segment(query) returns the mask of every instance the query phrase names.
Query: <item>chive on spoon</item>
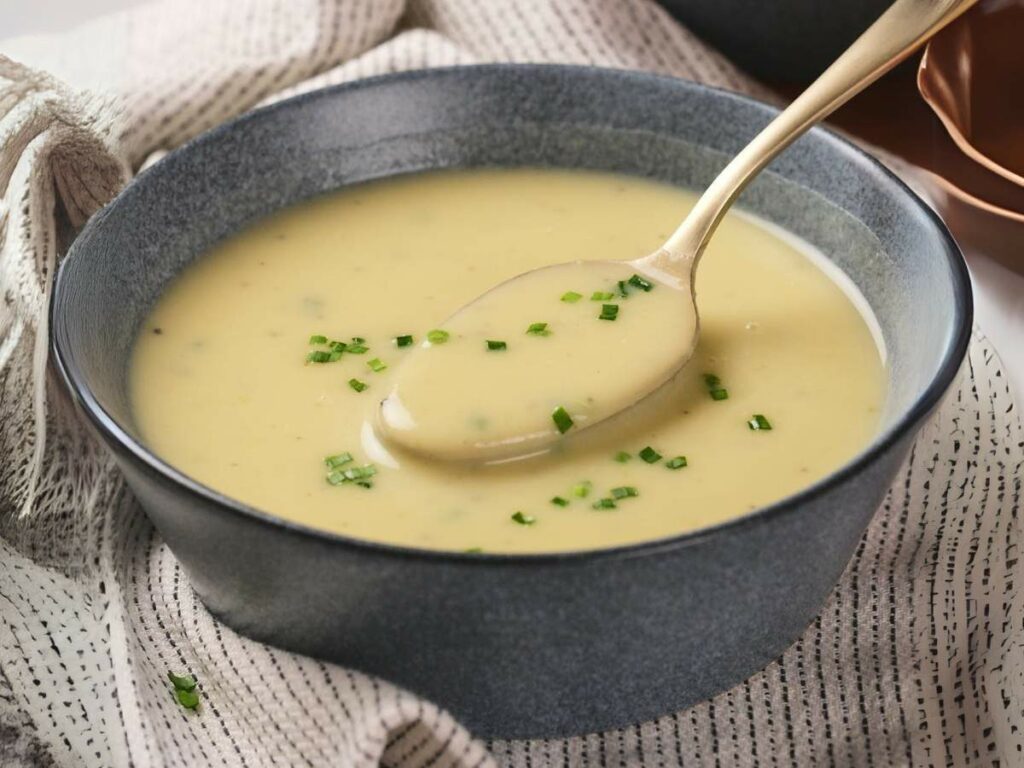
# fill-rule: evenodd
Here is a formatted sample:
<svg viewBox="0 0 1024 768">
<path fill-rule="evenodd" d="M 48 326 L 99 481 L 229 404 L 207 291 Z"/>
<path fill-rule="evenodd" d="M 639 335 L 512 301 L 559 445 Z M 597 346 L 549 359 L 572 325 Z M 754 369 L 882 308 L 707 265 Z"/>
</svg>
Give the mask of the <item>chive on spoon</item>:
<svg viewBox="0 0 1024 768">
<path fill-rule="evenodd" d="M 378 407 L 376 429 L 386 443 L 433 458 L 487 463 L 513 460 L 550 451 L 566 438 L 628 409 L 674 377 L 688 362 L 698 341 L 699 323 L 695 297 L 695 277 L 700 258 L 723 216 L 748 183 L 790 143 L 909 55 L 917 47 L 973 4 L 976 0 L 898 0 L 811 85 L 740 151 L 703 193 L 680 226 L 656 252 L 634 261 L 575 261 L 533 270 L 501 283 L 454 313 L 441 327 L 448 332 L 411 350 L 396 370 L 392 389 Z"/>
</svg>

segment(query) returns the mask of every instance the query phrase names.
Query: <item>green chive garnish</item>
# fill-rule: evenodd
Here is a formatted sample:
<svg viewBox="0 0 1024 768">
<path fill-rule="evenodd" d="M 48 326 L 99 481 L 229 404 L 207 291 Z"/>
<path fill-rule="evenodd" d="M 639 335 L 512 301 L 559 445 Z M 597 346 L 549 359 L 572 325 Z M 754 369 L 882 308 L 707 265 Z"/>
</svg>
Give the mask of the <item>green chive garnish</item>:
<svg viewBox="0 0 1024 768">
<path fill-rule="evenodd" d="M 625 463 L 631 460 L 632 456 L 630 453 L 623 451 L 619 451 L 614 455 L 614 460 L 619 463 Z"/>
<path fill-rule="evenodd" d="M 189 690 L 175 689 L 175 696 L 181 706 L 190 710 L 195 710 L 199 704 L 199 699 L 198 692 L 194 690 Z"/>
<path fill-rule="evenodd" d="M 603 304 L 599 319 L 612 321 L 616 320 L 619 310 L 618 304 Z"/>
<path fill-rule="evenodd" d="M 355 378 L 348 379 L 349 386 L 356 392 L 361 392 L 367 389 L 369 385 Z"/>
<path fill-rule="evenodd" d="M 710 389 L 717 387 L 721 384 L 720 378 L 715 374 L 711 373 L 707 373 L 703 375 L 703 379 L 707 387 Z"/>
<path fill-rule="evenodd" d="M 623 486 L 611 489 L 611 495 L 616 499 L 620 499 L 632 497 L 637 497 L 639 494 L 637 488 L 630 486 Z"/>
<path fill-rule="evenodd" d="M 569 505 L 569 500 L 563 497 L 555 496 L 549 501 L 556 506 L 565 507 Z"/>
<path fill-rule="evenodd" d="M 677 456 L 665 462 L 665 466 L 673 470 L 685 467 L 687 466 L 687 460 L 685 456 Z"/>
<path fill-rule="evenodd" d="M 572 495 L 579 498 L 585 498 L 589 495 L 592 485 L 591 481 L 583 481 L 573 486 L 572 491 Z"/>
<path fill-rule="evenodd" d="M 331 341 L 329 345 L 331 351 L 340 352 L 345 352 L 348 347 L 344 342 L 336 341 Z"/>
<path fill-rule="evenodd" d="M 536 521 L 536 517 L 529 515 L 525 515 L 522 511 L 518 511 L 510 517 L 513 521 L 521 525 L 533 525 Z"/>
<path fill-rule="evenodd" d="M 361 342 L 354 342 L 345 347 L 345 351 L 352 354 L 363 354 L 367 352 L 369 348 Z"/>
<path fill-rule="evenodd" d="M 527 329 L 526 333 L 530 335 L 543 336 L 547 336 L 551 334 L 551 332 L 548 328 L 547 322 L 531 323 Z"/>
<path fill-rule="evenodd" d="M 716 374 L 709 373 L 703 375 L 704 382 L 708 389 L 710 395 L 713 400 L 718 401 L 728 399 L 728 391 L 721 384 L 720 378 Z"/>
<path fill-rule="evenodd" d="M 327 467 L 331 469 L 335 469 L 346 464 L 350 463 L 355 459 L 350 452 L 344 452 L 334 455 L 325 457 L 324 461 Z"/>
<path fill-rule="evenodd" d="M 338 358 L 332 359 L 332 355 L 337 353 L 335 353 L 324 351 L 315 351 L 307 353 L 306 357 L 306 362 L 315 363 L 325 363 L 334 361 Z"/>
<path fill-rule="evenodd" d="M 395 337 L 394 342 L 397 347 L 405 347 L 409 346 L 413 344 L 414 339 L 412 335 L 402 335 Z"/>
<path fill-rule="evenodd" d="M 622 298 L 627 298 L 629 294 L 628 293 L 628 289 L 626 281 L 618 281 L 617 285 L 619 296 Z"/>
<path fill-rule="evenodd" d="M 614 296 L 614 294 L 610 292 L 595 291 L 591 296 L 591 301 L 606 301 L 612 299 Z"/>
<path fill-rule="evenodd" d="M 447 331 L 440 329 L 434 329 L 427 332 L 427 339 L 429 343 L 433 345 L 446 343 L 449 339 L 449 334 Z"/>
<path fill-rule="evenodd" d="M 648 281 L 636 274 L 634 274 L 629 278 L 628 283 L 646 292 L 652 291 L 654 284 Z"/>
<path fill-rule="evenodd" d="M 646 446 L 639 453 L 640 458 L 647 463 L 652 464 L 658 462 L 663 456 L 650 446 Z"/>
<path fill-rule="evenodd" d="M 502 351 L 507 349 L 507 344 L 505 341 L 495 340 L 486 340 L 486 344 L 489 351 Z"/>
<path fill-rule="evenodd" d="M 574 291 L 568 291 L 562 295 L 560 300 L 567 303 L 575 303 L 582 298 L 582 294 Z"/>
<path fill-rule="evenodd" d="M 552 418 L 557 428 L 562 435 L 569 430 L 574 424 L 573 420 L 564 407 L 558 406 L 552 413 Z"/>
<path fill-rule="evenodd" d="M 380 372 L 386 369 L 387 365 L 377 357 L 368 361 L 367 364 L 370 369 L 375 372 Z"/>
<path fill-rule="evenodd" d="M 772 429 L 772 426 L 768 419 L 762 414 L 756 414 L 747 422 L 749 429 L 756 431 L 767 431 Z"/>
<path fill-rule="evenodd" d="M 709 393 L 712 399 L 716 401 L 726 400 L 729 396 L 728 394 L 728 390 L 724 388 L 719 387 L 710 390 Z"/>
<path fill-rule="evenodd" d="M 325 344 L 328 340 L 326 336 L 320 335 L 312 335 L 309 339 L 309 344 L 313 345 L 320 344 Z"/>
<path fill-rule="evenodd" d="M 613 509 L 617 507 L 614 499 L 607 497 L 599 499 L 592 504 L 592 508 L 597 509 Z"/>
<path fill-rule="evenodd" d="M 189 675 L 178 676 L 172 672 L 168 671 L 168 677 L 175 689 L 181 691 L 193 691 L 198 683 L 193 676 Z"/>
<path fill-rule="evenodd" d="M 371 464 L 369 464 L 362 467 L 353 467 L 343 471 L 343 474 L 346 480 L 353 481 L 366 479 L 376 474 L 377 470 L 375 466 Z"/>
</svg>

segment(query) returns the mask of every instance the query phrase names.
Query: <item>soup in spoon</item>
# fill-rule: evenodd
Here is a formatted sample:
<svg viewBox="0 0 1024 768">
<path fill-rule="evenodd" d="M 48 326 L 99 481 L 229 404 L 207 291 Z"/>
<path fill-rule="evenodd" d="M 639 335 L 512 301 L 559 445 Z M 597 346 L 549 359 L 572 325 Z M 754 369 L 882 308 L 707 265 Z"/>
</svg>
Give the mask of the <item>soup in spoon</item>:
<svg viewBox="0 0 1024 768">
<path fill-rule="evenodd" d="M 547 355 L 542 364 L 592 376 L 642 376 L 643 349 L 614 354 L 616 336 L 642 316 L 663 317 L 672 291 L 654 276 L 610 273 L 595 285 L 559 278 L 526 307 L 510 307 L 484 329 L 444 323 L 450 312 L 501 281 L 548 264 L 639 256 L 655 250 L 695 198 L 687 191 L 649 181 L 601 173 L 526 169 L 430 173 L 362 185 L 280 212 L 213 249 L 172 283 L 138 334 L 131 373 L 133 408 L 141 436 L 158 455 L 198 481 L 262 510 L 308 526 L 382 542 L 435 549 L 534 552 L 597 548 L 669 536 L 729 520 L 806 487 L 854 457 L 874 435 L 884 394 L 883 363 L 863 298 L 830 262 L 796 239 L 747 215 L 728 214 L 711 244 L 698 277 L 702 335 L 692 358 L 677 377 L 635 407 L 529 460 L 490 465 L 461 464 L 385 447 L 375 430 L 378 406 L 393 390 L 395 369 L 412 354 L 446 354 L 453 365 L 435 385 L 458 389 L 468 406 L 451 429 L 487 432 L 489 415 L 472 409 L 473 369 L 492 365 L 506 368 L 510 406 L 554 426 L 559 405 L 574 422 L 586 407 L 540 396 L 529 409 L 532 352 Z M 643 336 L 653 344 L 661 331 L 656 321 Z M 559 347 L 582 328 L 586 342 Z"/>
</svg>

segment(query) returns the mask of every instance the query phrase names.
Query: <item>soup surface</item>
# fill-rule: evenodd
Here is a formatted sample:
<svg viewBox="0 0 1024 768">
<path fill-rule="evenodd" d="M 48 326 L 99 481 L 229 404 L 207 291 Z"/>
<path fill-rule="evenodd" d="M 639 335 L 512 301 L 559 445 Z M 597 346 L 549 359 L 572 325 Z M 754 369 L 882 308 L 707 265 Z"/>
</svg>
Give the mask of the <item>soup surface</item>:
<svg viewBox="0 0 1024 768">
<path fill-rule="evenodd" d="M 657 249 L 695 200 L 691 193 L 648 181 L 606 174 L 548 170 L 484 170 L 423 174 L 362 185 L 282 211 L 215 248 L 173 282 L 139 333 L 131 373 L 133 408 L 142 437 L 163 459 L 202 483 L 274 515 L 321 529 L 383 542 L 438 549 L 528 552 L 590 549 L 663 537 L 719 523 L 797 491 L 828 474 L 863 448 L 877 429 L 884 388 L 883 364 L 869 320 L 857 307 L 864 302 L 833 267 L 794 239 L 745 215 L 727 215 L 701 262 L 697 283 L 702 329 L 697 351 L 679 376 L 639 405 L 560 444 L 554 452 L 527 460 L 481 467 L 409 455 L 381 443 L 372 424 L 402 359 L 430 339 L 442 349 L 469 342 L 458 333 L 437 333 L 455 310 L 503 280 L 544 265 L 577 259 L 632 259 Z M 548 330 L 557 335 L 557 318 L 570 311 L 598 315 L 605 286 L 567 285 L 552 296 Z M 518 326 L 504 330 L 500 351 L 479 345 L 481 358 L 499 353 L 512 360 L 519 345 L 547 340 Z M 630 376 L 633 372 L 610 358 L 607 375 Z M 623 313 L 643 296 L 620 300 Z"/>
</svg>

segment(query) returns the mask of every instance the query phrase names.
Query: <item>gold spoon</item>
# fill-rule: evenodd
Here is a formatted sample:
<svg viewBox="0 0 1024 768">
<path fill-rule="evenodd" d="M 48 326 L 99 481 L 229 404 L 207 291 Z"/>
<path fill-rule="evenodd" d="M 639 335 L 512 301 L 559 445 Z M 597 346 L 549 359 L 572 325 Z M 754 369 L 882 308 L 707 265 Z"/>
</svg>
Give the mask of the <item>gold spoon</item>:
<svg viewBox="0 0 1024 768">
<path fill-rule="evenodd" d="M 970 7 L 976 0 L 898 0 L 813 83 L 750 142 L 711 183 L 680 226 L 657 252 L 633 261 L 577 261 L 534 270 L 498 285 L 455 313 L 442 325 L 448 336 L 437 334 L 410 353 L 399 367 L 391 393 L 380 403 L 376 428 L 387 443 L 436 458 L 488 462 L 516 459 L 548 451 L 564 437 L 622 412 L 670 380 L 690 359 L 700 332 L 693 285 L 699 259 L 726 211 L 752 178 L 794 140 L 902 60 L 935 33 Z M 595 291 L 600 313 L 580 291 L 561 292 L 572 285 Z M 524 323 L 553 318 L 546 327 L 525 332 Z"/>
</svg>

